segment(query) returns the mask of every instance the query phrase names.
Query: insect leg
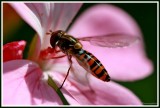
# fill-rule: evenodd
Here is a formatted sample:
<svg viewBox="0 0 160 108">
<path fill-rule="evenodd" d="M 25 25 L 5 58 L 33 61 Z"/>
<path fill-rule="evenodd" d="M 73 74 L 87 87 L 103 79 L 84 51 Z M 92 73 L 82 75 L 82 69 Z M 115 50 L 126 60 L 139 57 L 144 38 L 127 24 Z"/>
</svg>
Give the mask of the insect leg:
<svg viewBox="0 0 160 108">
<path fill-rule="evenodd" d="M 59 88 L 60 90 L 64 84 L 64 83 L 67 78 L 69 74 L 69 72 L 71 68 L 72 64 L 72 59 L 71 61 L 72 56 L 68 55 L 68 59 L 70 63 L 70 66 L 67 72 L 67 74 L 62 84 Z"/>
<path fill-rule="evenodd" d="M 54 48 L 49 47 L 45 49 L 40 52 L 40 56 L 39 57 L 44 60 L 50 59 L 54 59 L 61 58 L 66 56 L 63 52 L 62 55 L 60 50 L 56 51 L 55 48 Z"/>
<path fill-rule="evenodd" d="M 62 52 L 59 48 L 58 50 L 56 46 L 54 50 L 54 52 L 58 55 L 56 56 L 52 56 L 51 60 L 52 59 L 55 59 L 65 57 L 67 55 L 63 53 Z"/>
<path fill-rule="evenodd" d="M 60 49 L 55 48 L 55 53 L 63 52 L 60 50 Z"/>
<path fill-rule="evenodd" d="M 56 59 L 61 58 L 66 56 L 67 55 L 63 55 L 59 56 L 51 57 L 51 59 Z"/>
</svg>

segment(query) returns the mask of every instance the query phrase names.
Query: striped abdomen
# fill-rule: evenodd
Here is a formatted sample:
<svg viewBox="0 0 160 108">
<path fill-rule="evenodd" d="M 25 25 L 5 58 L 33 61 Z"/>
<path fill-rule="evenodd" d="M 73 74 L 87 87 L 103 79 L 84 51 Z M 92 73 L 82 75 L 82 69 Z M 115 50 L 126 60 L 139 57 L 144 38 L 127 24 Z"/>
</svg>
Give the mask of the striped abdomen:
<svg viewBox="0 0 160 108">
<path fill-rule="evenodd" d="M 99 60 L 92 54 L 82 49 L 78 51 L 73 55 L 77 58 L 77 59 L 80 65 L 88 71 L 90 71 L 92 75 L 93 75 L 98 78 L 104 81 L 108 81 L 106 82 L 110 81 L 110 78 L 106 70 Z"/>
</svg>

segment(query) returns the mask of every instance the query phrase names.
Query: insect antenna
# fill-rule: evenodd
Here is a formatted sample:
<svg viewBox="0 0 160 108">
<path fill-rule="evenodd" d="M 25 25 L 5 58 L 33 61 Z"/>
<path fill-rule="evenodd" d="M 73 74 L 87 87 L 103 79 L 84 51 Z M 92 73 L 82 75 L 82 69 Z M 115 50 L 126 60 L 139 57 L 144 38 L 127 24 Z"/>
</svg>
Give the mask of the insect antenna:
<svg viewBox="0 0 160 108">
<path fill-rule="evenodd" d="M 47 32 L 46 35 L 50 35 L 52 33 Z"/>
<path fill-rule="evenodd" d="M 51 30 L 48 31 L 50 32 L 46 32 L 46 35 L 50 35 L 54 32 Z"/>
<path fill-rule="evenodd" d="M 66 80 L 69 74 L 69 72 L 71 68 L 72 64 L 72 59 L 71 61 L 72 56 L 68 55 L 68 59 L 70 63 L 70 66 L 67 72 L 67 74 L 62 84 L 59 88 L 60 89 L 63 87 L 64 83 Z"/>
</svg>

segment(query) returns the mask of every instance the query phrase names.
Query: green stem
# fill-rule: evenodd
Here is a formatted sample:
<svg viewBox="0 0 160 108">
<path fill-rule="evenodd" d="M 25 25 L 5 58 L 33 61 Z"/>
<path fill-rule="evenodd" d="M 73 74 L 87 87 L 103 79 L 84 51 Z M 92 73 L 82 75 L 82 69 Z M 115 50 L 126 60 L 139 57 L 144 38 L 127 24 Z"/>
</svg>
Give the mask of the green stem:
<svg viewBox="0 0 160 108">
<path fill-rule="evenodd" d="M 61 101 L 62 101 L 64 105 L 69 105 L 69 104 L 60 90 L 50 76 L 48 76 L 48 83 L 57 93 L 61 99 Z"/>
</svg>

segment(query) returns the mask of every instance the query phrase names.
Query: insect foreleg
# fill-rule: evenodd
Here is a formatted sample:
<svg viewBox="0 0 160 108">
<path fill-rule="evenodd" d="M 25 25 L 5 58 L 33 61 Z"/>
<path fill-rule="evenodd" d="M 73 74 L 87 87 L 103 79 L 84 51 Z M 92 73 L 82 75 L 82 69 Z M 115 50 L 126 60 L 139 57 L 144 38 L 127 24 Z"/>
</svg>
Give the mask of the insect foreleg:
<svg viewBox="0 0 160 108">
<path fill-rule="evenodd" d="M 64 83 L 66 80 L 69 74 L 69 72 L 71 68 L 72 64 L 72 59 L 71 61 L 72 56 L 70 55 L 68 55 L 68 59 L 70 64 L 70 66 L 67 72 L 67 74 L 62 84 L 59 88 L 60 90 L 64 84 Z"/>
<path fill-rule="evenodd" d="M 56 59 L 61 58 L 66 56 L 67 55 L 63 55 L 59 56 L 52 57 L 49 59 Z"/>
</svg>

